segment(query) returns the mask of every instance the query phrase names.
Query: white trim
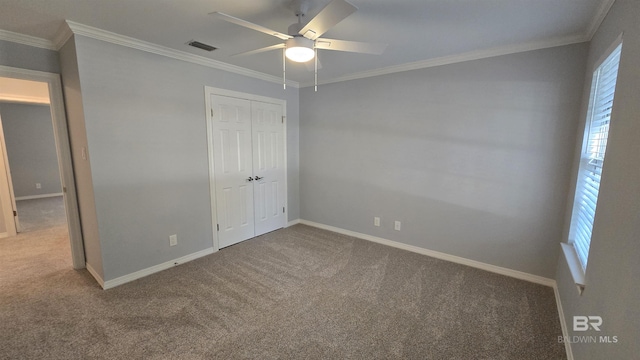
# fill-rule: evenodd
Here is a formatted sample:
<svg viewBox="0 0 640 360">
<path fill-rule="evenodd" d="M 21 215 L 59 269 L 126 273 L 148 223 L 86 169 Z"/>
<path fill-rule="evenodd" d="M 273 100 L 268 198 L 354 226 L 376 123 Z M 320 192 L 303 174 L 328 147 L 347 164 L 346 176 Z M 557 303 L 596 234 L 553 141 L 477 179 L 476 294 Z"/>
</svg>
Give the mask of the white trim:
<svg viewBox="0 0 640 360">
<path fill-rule="evenodd" d="M 35 195 L 27 196 L 15 197 L 16 201 L 25 200 L 38 199 L 42 198 L 46 198 L 62 196 L 65 195 L 61 192 L 59 193 L 54 193 Z"/>
<path fill-rule="evenodd" d="M 558 283 L 554 282 L 553 286 L 559 318 L 564 339 L 568 339 L 569 335 L 565 317 L 563 309 L 557 284 Z M 564 341 L 565 349 L 567 357 L 567 360 L 574 360 L 572 352 L 571 343 L 568 341 Z"/>
<path fill-rule="evenodd" d="M 577 254 L 574 245 L 562 242 L 561 247 L 573 279 L 578 289 L 580 296 L 584 290 L 585 286 L 585 273 Z"/>
<path fill-rule="evenodd" d="M 94 278 L 103 289 L 105 283 L 103 279 L 93 267 L 88 263 L 86 263 L 86 268 L 89 272 Z"/>
<path fill-rule="evenodd" d="M 414 62 L 370 70 L 351 74 L 322 81 L 318 83 L 320 85 L 346 81 L 378 76 L 407 71 L 446 65 L 475 60 L 536 50 L 581 43 L 589 40 L 584 35 L 579 35 L 547 40 L 517 44 L 494 48 L 475 51 Z M 315 86 L 311 82 L 300 83 L 300 87 L 306 87 Z"/>
<path fill-rule="evenodd" d="M 306 220 L 300 220 L 301 224 L 315 227 L 373 242 L 405 250 L 439 259 L 456 263 L 507 276 L 551 287 L 552 287 L 556 280 L 548 278 L 511 269 L 497 266 L 469 259 L 410 245 L 378 237 L 335 227 Z"/>
<path fill-rule="evenodd" d="M 51 50 L 57 50 L 54 44 L 50 41 L 46 39 L 41 38 L 18 33 L 0 29 L 0 40 L 3 40 L 21 44 L 41 48 Z"/>
<path fill-rule="evenodd" d="M 59 74 L 17 68 L 0 65 L 0 76 L 47 83 L 49 91 L 51 115 L 61 180 L 65 201 L 65 207 L 73 265 L 74 269 L 80 269 L 85 267 L 84 247 L 81 229 L 73 166 L 70 147 L 65 108 L 63 98 L 62 86 Z"/>
<path fill-rule="evenodd" d="M 40 97 L 27 96 L 17 95 L 8 95 L 0 95 L 0 102 L 7 103 L 24 103 L 36 105 L 49 105 L 50 101 L 48 98 L 44 99 Z"/>
<path fill-rule="evenodd" d="M 4 233 L 0 233 L 0 239 L 4 238 L 9 237 L 9 234 L 6 232 L 2 232 Z"/>
<path fill-rule="evenodd" d="M 623 43 L 623 40 L 624 32 L 623 32 L 618 35 L 618 36 L 613 42 L 604 52 L 598 59 L 594 64 L 594 65 L 591 70 L 592 75 L 604 62 L 613 52 L 619 45 Z M 584 152 L 584 148 L 582 151 Z"/>
<path fill-rule="evenodd" d="M 294 219 L 296 220 L 289 221 L 286 226 L 286 227 L 290 227 L 301 223 L 301 219 Z"/>
<path fill-rule="evenodd" d="M 0 118 L 0 206 L 4 215 L 5 229 L 6 232 L 9 237 L 16 236 L 20 230 L 19 221 L 19 217 L 15 215 L 17 210 L 13 189 L 10 169 L 10 165 L 8 161 L 6 146 L 2 124 L 1 115 Z"/>
<path fill-rule="evenodd" d="M 267 103 L 279 105 L 283 105 L 283 116 L 287 117 L 286 116 L 286 100 L 282 99 L 263 96 L 247 93 L 235 91 L 219 88 L 209 86 L 205 86 L 205 92 L 210 99 L 210 95 L 217 95 L 247 100 Z"/>
<path fill-rule="evenodd" d="M 100 285 L 106 290 L 153 274 L 170 268 L 214 253 L 213 247 L 212 247 L 185 256 L 137 271 L 133 273 L 109 280 Z"/>
<path fill-rule="evenodd" d="M 284 180 L 285 190 L 284 196 L 285 212 L 284 214 L 285 222 L 288 217 L 289 206 L 288 203 L 288 164 L 287 141 L 287 104 L 286 100 L 268 97 L 213 87 L 204 86 L 205 99 L 207 138 L 207 147 L 209 167 L 210 205 L 212 216 L 213 245 L 214 251 L 219 251 L 219 243 L 217 227 L 217 213 L 216 202 L 214 165 L 213 128 L 211 112 L 212 107 L 211 100 L 211 95 L 216 95 L 236 98 L 246 100 L 279 105 L 282 107 L 282 115 L 284 118 L 283 140 L 284 144 L 284 168 L 285 176 Z"/>
<path fill-rule="evenodd" d="M 213 179 L 215 178 L 214 171 L 214 157 L 212 145 L 213 133 L 213 127 L 211 110 L 212 108 L 211 99 L 212 91 L 214 91 L 205 85 L 205 96 L 206 128 L 207 144 L 209 189 L 210 197 L 210 208 L 212 216 L 211 222 L 212 228 L 212 240 L 214 252 L 219 250 L 219 243 L 217 226 L 217 219 L 216 192 Z"/>
<path fill-rule="evenodd" d="M 73 32 L 66 22 L 64 22 L 60 27 L 60 28 L 57 33 L 56 33 L 52 42 L 57 50 L 59 51 L 73 35 Z"/>
<path fill-rule="evenodd" d="M 594 16 L 588 26 L 585 34 L 585 38 L 590 41 L 604 20 L 611 8 L 615 2 L 615 0 L 603 0 L 600 5 Z"/>
<path fill-rule="evenodd" d="M 222 62 L 197 55 L 148 42 L 81 24 L 67 20 L 66 22 L 74 35 L 80 35 L 107 42 L 175 59 L 213 68 L 278 84 L 282 84 L 282 78 Z M 288 80 L 287 85 L 297 88 L 300 86 L 298 82 Z"/>
</svg>

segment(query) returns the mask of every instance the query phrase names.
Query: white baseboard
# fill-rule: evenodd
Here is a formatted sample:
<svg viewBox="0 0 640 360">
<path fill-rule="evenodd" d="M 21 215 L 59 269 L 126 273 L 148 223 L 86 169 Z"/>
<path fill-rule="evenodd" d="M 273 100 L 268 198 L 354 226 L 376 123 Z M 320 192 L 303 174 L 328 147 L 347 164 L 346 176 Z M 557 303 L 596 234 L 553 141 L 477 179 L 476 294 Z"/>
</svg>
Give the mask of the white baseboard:
<svg viewBox="0 0 640 360">
<path fill-rule="evenodd" d="M 311 226 L 358 238 L 369 241 L 417 253 L 444 260 L 469 266 L 499 274 L 531 282 L 551 287 L 556 283 L 554 279 L 547 278 L 507 268 L 497 266 L 465 258 L 423 248 L 369 235 L 339 228 L 306 220 L 300 220 L 300 223 Z"/>
<path fill-rule="evenodd" d="M 561 326 L 562 332 L 564 339 L 568 339 L 569 335 L 565 317 L 558 288 L 556 283 L 553 287 L 556 301 L 557 309 Z M 574 360 L 572 352 L 571 343 L 568 341 L 564 341 L 565 349 L 567 356 L 567 360 Z"/>
<path fill-rule="evenodd" d="M 214 253 L 213 247 L 200 251 L 160 264 L 126 275 L 110 280 L 104 282 L 101 286 L 105 290 L 139 279 L 160 271 L 185 263 L 210 254 Z"/>
<path fill-rule="evenodd" d="M 97 272 L 89 263 L 85 263 L 86 267 L 86 268 L 89 272 L 94 278 L 103 289 L 104 287 L 104 281 L 103 279 Z"/>
<path fill-rule="evenodd" d="M 285 227 L 288 227 L 293 226 L 300 223 L 302 221 L 299 219 L 294 219 L 296 220 L 289 221 Z"/>
<path fill-rule="evenodd" d="M 36 195 L 17 197 L 15 199 L 16 201 L 25 200 L 37 199 L 44 198 L 55 197 L 59 196 L 63 196 L 63 193 L 61 192 L 59 193 L 53 193 Z"/>
</svg>

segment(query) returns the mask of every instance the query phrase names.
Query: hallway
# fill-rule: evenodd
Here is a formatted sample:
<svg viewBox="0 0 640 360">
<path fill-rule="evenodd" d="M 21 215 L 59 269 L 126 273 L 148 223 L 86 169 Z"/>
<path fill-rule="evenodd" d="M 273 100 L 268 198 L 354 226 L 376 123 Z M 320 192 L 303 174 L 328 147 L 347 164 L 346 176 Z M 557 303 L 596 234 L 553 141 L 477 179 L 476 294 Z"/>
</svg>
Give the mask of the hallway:
<svg viewBox="0 0 640 360">
<path fill-rule="evenodd" d="M 63 196 L 56 196 L 47 198 L 24 200 L 20 200 L 16 201 L 21 228 L 21 232 L 30 232 L 38 230 L 48 229 L 63 226 L 66 230 L 67 223 Z"/>
</svg>

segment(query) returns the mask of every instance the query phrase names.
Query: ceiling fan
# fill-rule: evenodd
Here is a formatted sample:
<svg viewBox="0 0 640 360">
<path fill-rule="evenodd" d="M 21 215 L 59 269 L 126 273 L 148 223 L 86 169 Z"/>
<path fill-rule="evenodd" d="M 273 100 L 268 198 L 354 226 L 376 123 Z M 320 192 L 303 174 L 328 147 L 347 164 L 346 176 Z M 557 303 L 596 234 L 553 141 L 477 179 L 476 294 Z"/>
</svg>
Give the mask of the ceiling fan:
<svg viewBox="0 0 640 360">
<path fill-rule="evenodd" d="M 288 27 L 288 34 L 281 33 L 253 23 L 219 12 L 214 12 L 210 14 L 222 20 L 276 37 L 284 41 L 282 43 L 234 55 L 250 55 L 273 50 L 283 49 L 283 73 L 286 74 L 286 64 L 285 57 L 295 62 L 305 63 L 315 58 L 315 81 L 317 90 L 318 49 L 381 55 L 388 44 L 360 42 L 321 38 L 324 33 L 356 11 L 357 7 L 345 0 L 333 0 L 320 11 L 316 16 L 303 26 L 302 19 L 309 7 L 310 0 L 294 0 L 292 4 L 295 10 L 295 14 L 298 18 L 298 22 Z"/>
</svg>

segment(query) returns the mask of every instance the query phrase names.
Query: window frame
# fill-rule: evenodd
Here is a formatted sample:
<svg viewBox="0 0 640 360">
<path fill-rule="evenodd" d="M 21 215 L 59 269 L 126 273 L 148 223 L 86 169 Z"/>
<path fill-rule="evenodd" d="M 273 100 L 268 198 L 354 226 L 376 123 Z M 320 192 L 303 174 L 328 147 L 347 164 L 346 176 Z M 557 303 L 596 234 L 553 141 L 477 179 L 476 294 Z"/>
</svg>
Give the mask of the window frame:
<svg viewBox="0 0 640 360">
<path fill-rule="evenodd" d="M 612 118 L 615 99 L 620 62 L 622 54 L 622 33 L 607 49 L 594 66 L 592 73 L 588 107 L 583 132 L 583 138 L 574 185 L 575 185 L 575 191 L 571 200 L 571 214 L 569 226 L 569 235 L 567 241 L 561 243 L 563 251 L 572 275 L 581 295 L 586 283 L 586 270 L 591 249 L 591 240 L 592 234 L 589 234 L 589 242 L 585 261 L 583 262 L 579 255 L 575 245 L 577 228 L 576 224 L 580 215 L 580 197 L 583 193 L 582 188 L 584 186 L 582 182 L 583 177 L 582 173 L 586 170 L 586 164 L 589 163 L 589 143 L 596 107 L 596 97 L 601 74 L 600 72 L 603 66 L 619 48 L 620 58 L 618 61 L 618 69 L 616 72 L 616 85 L 613 90 L 613 96 L 611 108 L 609 115 L 609 125 Z M 597 201 L 593 213 L 593 221 L 590 226 L 593 227 L 597 210 Z M 599 165 L 602 166 L 606 155 L 606 146 Z M 595 198 L 599 197 L 599 190 L 601 179 L 598 183 L 598 194 Z M 608 133 L 606 141 L 608 140 Z"/>
</svg>

